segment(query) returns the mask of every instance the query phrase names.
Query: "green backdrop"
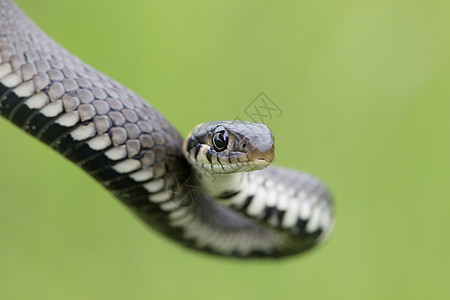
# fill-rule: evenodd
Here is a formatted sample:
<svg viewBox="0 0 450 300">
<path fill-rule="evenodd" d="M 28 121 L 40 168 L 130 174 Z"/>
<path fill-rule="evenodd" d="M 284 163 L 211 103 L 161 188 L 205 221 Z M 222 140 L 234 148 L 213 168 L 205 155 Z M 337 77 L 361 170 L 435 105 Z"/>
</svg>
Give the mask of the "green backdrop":
<svg viewBox="0 0 450 300">
<path fill-rule="evenodd" d="M 0 118 L 0 299 L 440 299 L 450 297 L 450 241 L 449 237 L 450 187 L 450 40 L 449 1 L 273 1 L 211 0 L 207 1 L 127 0 L 19 0 L 19 4 L 46 32 L 80 58 L 136 91 L 155 106 L 185 135 L 198 122 L 220 119 L 247 118 L 244 109 L 263 90 L 284 113 L 266 120 L 276 136 L 277 164 L 302 169 L 321 177 L 331 188 L 336 199 L 337 219 L 334 233 L 326 244 L 306 255 L 278 261 L 248 261 L 217 258 L 186 250 L 149 230 L 115 199 L 81 171 L 42 144 Z"/>
</svg>

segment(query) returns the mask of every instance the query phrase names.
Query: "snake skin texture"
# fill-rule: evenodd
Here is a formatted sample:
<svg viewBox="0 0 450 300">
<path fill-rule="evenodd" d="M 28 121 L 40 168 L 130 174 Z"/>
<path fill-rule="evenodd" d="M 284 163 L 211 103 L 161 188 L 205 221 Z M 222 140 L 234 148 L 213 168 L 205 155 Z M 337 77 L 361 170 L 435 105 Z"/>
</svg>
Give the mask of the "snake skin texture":
<svg viewBox="0 0 450 300">
<path fill-rule="evenodd" d="M 289 172 L 268 169 L 261 177 L 261 186 L 271 184 L 273 176 L 277 178 L 274 182 L 279 185 L 286 181 L 299 187 L 288 196 L 299 201 L 303 198 L 307 209 L 299 214 L 300 219 L 290 226 L 278 226 L 289 213 L 289 205 L 282 204 L 265 207 L 265 217 L 256 217 L 245 212 L 245 203 L 237 209 L 222 205 L 210 196 L 204 193 L 192 175 L 192 171 L 181 151 L 183 139 L 168 121 L 154 108 L 135 93 L 84 63 L 57 44 L 43 32 L 10 0 L 0 0 L 0 114 L 23 130 L 45 143 L 80 167 L 119 199 L 146 223 L 164 235 L 185 246 L 201 251 L 218 255 L 240 257 L 279 257 L 300 253 L 313 247 L 331 232 L 333 220 L 331 197 L 327 189 L 317 180 L 308 175 L 295 175 Z"/>
</svg>

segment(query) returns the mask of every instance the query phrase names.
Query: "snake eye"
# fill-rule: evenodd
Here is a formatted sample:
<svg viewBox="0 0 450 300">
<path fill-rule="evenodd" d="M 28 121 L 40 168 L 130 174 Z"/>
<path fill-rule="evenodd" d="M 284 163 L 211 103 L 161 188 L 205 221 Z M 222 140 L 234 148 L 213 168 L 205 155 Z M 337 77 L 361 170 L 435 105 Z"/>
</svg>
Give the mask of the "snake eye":
<svg viewBox="0 0 450 300">
<path fill-rule="evenodd" d="M 225 130 L 225 132 L 219 132 L 215 133 L 212 139 L 213 144 L 214 148 L 217 152 L 223 151 L 227 146 L 228 142 L 228 135 Z"/>
</svg>

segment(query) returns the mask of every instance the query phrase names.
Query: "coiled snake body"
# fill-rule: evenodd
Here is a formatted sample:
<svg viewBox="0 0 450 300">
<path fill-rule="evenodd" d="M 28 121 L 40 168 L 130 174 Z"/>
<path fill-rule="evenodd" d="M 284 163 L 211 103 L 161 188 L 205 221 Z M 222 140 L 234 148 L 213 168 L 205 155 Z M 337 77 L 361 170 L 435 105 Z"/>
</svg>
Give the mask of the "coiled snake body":
<svg viewBox="0 0 450 300">
<path fill-rule="evenodd" d="M 267 166 L 273 159 L 272 135 L 265 125 L 228 121 L 207 123 L 197 128 L 186 140 L 182 150 L 183 138 L 159 112 L 133 92 L 79 60 L 47 36 L 10 0 L 0 0 L 0 113 L 23 130 L 39 139 L 69 159 L 92 176 L 148 224 L 166 236 L 188 247 L 218 255 L 242 257 L 278 257 L 299 253 L 311 248 L 329 235 L 333 226 L 333 208 L 330 194 L 324 185 L 312 176 L 298 171 Z"/>
</svg>

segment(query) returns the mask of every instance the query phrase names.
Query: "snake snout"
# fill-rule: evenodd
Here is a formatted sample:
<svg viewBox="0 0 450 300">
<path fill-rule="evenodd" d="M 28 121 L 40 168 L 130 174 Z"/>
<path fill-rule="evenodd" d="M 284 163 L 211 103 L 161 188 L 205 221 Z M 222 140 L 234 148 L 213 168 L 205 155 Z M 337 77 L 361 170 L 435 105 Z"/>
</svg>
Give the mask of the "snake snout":
<svg viewBox="0 0 450 300">
<path fill-rule="evenodd" d="M 271 163 L 275 160 L 274 145 L 273 147 L 273 144 L 268 147 L 258 147 L 249 153 L 249 160 L 254 162 L 255 164 L 260 165 L 267 165 Z"/>
</svg>

